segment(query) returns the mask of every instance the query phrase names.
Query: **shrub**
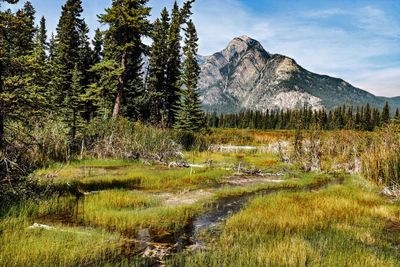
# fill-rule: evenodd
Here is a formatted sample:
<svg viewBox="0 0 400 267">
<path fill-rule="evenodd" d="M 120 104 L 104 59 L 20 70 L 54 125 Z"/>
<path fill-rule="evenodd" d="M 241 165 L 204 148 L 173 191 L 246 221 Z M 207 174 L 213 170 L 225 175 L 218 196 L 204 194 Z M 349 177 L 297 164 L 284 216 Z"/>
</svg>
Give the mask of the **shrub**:
<svg viewBox="0 0 400 267">
<path fill-rule="evenodd" d="M 170 131 L 149 126 L 139 123 L 135 123 L 123 118 L 116 120 L 95 120 L 90 123 L 87 128 L 84 135 L 85 139 L 86 152 L 88 156 L 99 158 L 112 158 L 135 159 L 143 158 L 153 160 L 166 161 L 172 158 L 181 157 L 180 146 L 174 140 L 173 134 Z"/>
<path fill-rule="evenodd" d="M 362 155 L 362 174 L 366 177 L 377 183 L 392 186 L 398 185 L 400 182 L 400 124 L 389 124 L 382 129 L 377 131 L 372 138 L 370 146 Z"/>
</svg>

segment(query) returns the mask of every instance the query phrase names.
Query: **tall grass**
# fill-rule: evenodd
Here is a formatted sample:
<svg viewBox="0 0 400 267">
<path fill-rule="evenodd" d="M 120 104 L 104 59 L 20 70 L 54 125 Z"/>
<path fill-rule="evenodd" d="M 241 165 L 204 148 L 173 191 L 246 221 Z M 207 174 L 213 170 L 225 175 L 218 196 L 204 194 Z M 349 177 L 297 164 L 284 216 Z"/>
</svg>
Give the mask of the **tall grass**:
<svg viewBox="0 0 400 267">
<path fill-rule="evenodd" d="M 0 265 L 5 266 L 78 266 L 96 265 L 120 257 L 122 252 L 123 244 L 117 234 L 109 234 L 101 231 L 91 230 L 84 230 L 77 228 L 61 227 L 63 228 L 54 228 L 49 230 L 43 229 L 29 229 L 13 228 L 3 230 L 0 236 Z"/>
<path fill-rule="evenodd" d="M 400 125 L 391 124 L 375 133 L 373 138 L 369 147 L 362 156 L 362 171 L 363 175 L 377 183 L 392 186 L 400 186 Z"/>
<path fill-rule="evenodd" d="M 216 168 L 200 168 L 196 169 L 186 168 L 171 168 L 161 165 L 145 165 L 139 162 L 133 161 L 124 161 L 118 160 L 114 161 L 94 160 L 87 161 L 83 160 L 74 162 L 66 166 L 55 165 L 46 169 L 38 170 L 35 174 L 40 180 L 45 182 L 51 179 L 57 184 L 73 184 L 83 191 L 94 191 L 117 188 L 150 190 L 155 191 L 169 191 L 190 190 L 217 186 L 223 177 L 231 172 L 230 171 Z M 105 166 L 101 167 L 103 161 Z"/>
<path fill-rule="evenodd" d="M 180 147 L 175 141 L 171 131 L 149 126 L 143 125 L 139 123 L 134 123 L 126 119 L 122 118 L 118 120 L 95 120 L 88 126 L 85 134 L 86 144 L 84 149 L 89 157 L 102 158 L 102 159 L 109 158 L 119 159 L 120 158 L 129 158 L 133 159 L 142 158 L 163 161 L 167 161 L 172 158 L 181 158 Z"/>
<path fill-rule="evenodd" d="M 356 178 L 346 181 L 344 185 L 338 185 L 316 192 L 290 192 L 274 194 L 263 197 L 257 197 L 250 202 L 246 208 L 231 217 L 223 228 L 220 238 L 211 237 L 210 248 L 200 252 L 180 254 L 169 263 L 174 266 L 327 266 L 398 266 L 400 262 L 400 254 L 397 248 L 399 244 L 399 231 L 391 231 L 392 237 L 388 236 L 387 231 L 394 225 L 399 225 L 400 221 L 398 215 L 400 211 L 399 206 L 395 204 L 390 204 L 373 192 L 374 188 L 367 185 L 360 179 Z"/>
</svg>

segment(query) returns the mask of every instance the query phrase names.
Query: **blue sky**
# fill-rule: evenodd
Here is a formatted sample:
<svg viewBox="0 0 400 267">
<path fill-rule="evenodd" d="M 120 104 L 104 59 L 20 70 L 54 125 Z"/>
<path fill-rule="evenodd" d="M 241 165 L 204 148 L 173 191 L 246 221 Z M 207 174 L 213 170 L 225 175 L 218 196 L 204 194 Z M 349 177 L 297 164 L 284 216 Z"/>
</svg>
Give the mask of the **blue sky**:
<svg viewBox="0 0 400 267">
<path fill-rule="evenodd" d="M 223 49 L 232 38 L 245 34 L 261 42 L 266 50 L 272 53 L 284 54 L 293 58 L 301 65 L 310 71 L 342 78 L 354 85 L 378 95 L 393 96 L 400 96 L 400 0 L 251 0 L 197 0 L 195 5 L 193 18 L 198 29 L 200 40 L 200 54 L 207 55 Z M 37 11 L 39 16 L 43 15 L 48 19 L 49 30 L 54 30 L 57 23 L 61 7 L 65 0 L 31 0 Z M 100 26 L 97 21 L 96 14 L 100 13 L 110 4 L 112 0 L 83 0 L 85 19 L 92 29 Z M 153 7 L 153 19 L 157 16 L 163 6 L 171 6 L 174 0 L 150 0 L 149 5 Z"/>
</svg>

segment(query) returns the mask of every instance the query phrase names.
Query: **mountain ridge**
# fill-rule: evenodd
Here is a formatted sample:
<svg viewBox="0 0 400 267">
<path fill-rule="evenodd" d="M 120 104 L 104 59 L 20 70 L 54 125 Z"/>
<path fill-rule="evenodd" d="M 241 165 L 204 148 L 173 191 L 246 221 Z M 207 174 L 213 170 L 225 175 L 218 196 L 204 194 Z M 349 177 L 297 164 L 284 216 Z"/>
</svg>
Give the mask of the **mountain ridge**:
<svg viewBox="0 0 400 267">
<path fill-rule="evenodd" d="M 201 56 L 201 72 L 199 82 L 199 90 L 205 111 L 214 111 L 218 113 L 235 113 L 244 109 L 265 111 L 269 109 L 291 109 L 304 107 L 304 105 L 310 106 L 314 109 L 332 109 L 343 104 L 357 106 L 362 106 L 368 103 L 375 107 L 382 107 L 387 100 L 394 107 L 400 107 L 400 97 L 389 98 L 374 95 L 364 90 L 353 86 L 342 79 L 314 73 L 303 68 L 292 58 L 278 54 L 272 54 L 266 51 L 258 41 L 245 35 L 232 39 L 226 48 L 209 56 Z"/>
</svg>

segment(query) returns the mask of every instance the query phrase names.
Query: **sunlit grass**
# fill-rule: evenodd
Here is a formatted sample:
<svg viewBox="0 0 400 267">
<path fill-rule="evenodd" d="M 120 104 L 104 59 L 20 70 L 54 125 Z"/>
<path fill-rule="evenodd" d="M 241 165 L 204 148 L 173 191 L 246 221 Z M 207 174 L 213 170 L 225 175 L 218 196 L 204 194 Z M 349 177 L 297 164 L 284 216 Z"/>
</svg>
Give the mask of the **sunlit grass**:
<svg viewBox="0 0 400 267">
<path fill-rule="evenodd" d="M 215 191 L 215 197 L 222 198 L 240 196 L 254 193 L 258 192 L 279 190 L 303 190 L 307 189 L 311 190 L 312 188 L 327 185 L 331 182 L 339 182 L 344 178 L 340 175 L 333 176 L 327 175 L 323 175 L 315 173 L 302 173 L 295 176 L 295 177 L 288 175 L 284 178 L 283 182 L 275 183 L 274 182 L 257 184 L 251 185 L 244 187 L 235 187 L 227 186 L 222 188 Z M 282 179 L 282 177 L 278 177 L 278 179 Z"/>
<path fill-rule="evenodd" d="M 396 266 L 400 265 L 399 238 L 399 231 L 392 231 L 390 239 L 387 234 L 389 221 L 394 225 L 400 225 L 400 204 L 392 204 L 375 193 L 374 188 L 366 184 L 360 178 L 353 178 L 346 181 L 344 185 L 335 185 L 317 192 L 287 192 L 254 198 L 245 209 L 231 217 L 227 222 L 219 239 L 211 245 L 211 249 L 193 254 L 180 255 L 175 258 L 175 264 L 194 266 Z"/>
<path fill-rule="evenodd" d="M 250 151 L 246 152 L 244 151 L 237 153 L 229 152 L 212 152 L 208 151 L 202 152 L 197 152 L 194 151 L 190 152 L 186 152 L 185 157 L 190 163 L 197 164 L 201 164 L 210 163 L 216 166 L 224 167 L 241 164 L 244 166 L 262 168 L 266 168 L 279 165 L 280 164 L 280 160 L 278 156 L 274 154 L 270 153 L 256 153 L 256 151 Z"/>
<path fill-rule="evenodd" d="M 170 168 L 160 165 L 146 165 L 139 162 L 115 161 L 103 166 L 101 162 L 93 161 L 76 162 L 63 168 L 52 167 L 48 169 L 37 171 L 35 174 L 40 180 L 45 181 L 51 179 L 58 183 L 71 183 L 75 184 L 81 189 L 85 191 L 93 191 L 116 188 L 123 189 L 136 189 L 162 191 L 189 190 L 216 186 L 224 176 L 231 172 L 227 170 L 218 168 Z"/>
<path fill-rule="evenodd" d="M 30 222 L 23 220 L 13 221 L 2 220 L 0 230 L 0 266 L 70 266 L 95 265 L 121 256 L 123 242 L 119 234 L 110 234 L 103 231 L 61 226 L 49 229 L 29 229 Z"/>
<path fill-rule="evenodd" d="M 103 228 L 125 234 L 131 237 L 136 237 L 137 233 L 140 229 L 147 228 L 156 233 L 161 232 L 173 232 L 183 228 L 188 225 L 190 221 L 197 213 L 201 211 L 201 205 L 191 205 L 171 207 L 163 206 L 159 198 L 155 196 L 150 195 L 136 191 L 105 191 L 86 197 L 83 204 L 83 208 L 79 215 L 79 220 L 85 225 Z"/>
</svg>

